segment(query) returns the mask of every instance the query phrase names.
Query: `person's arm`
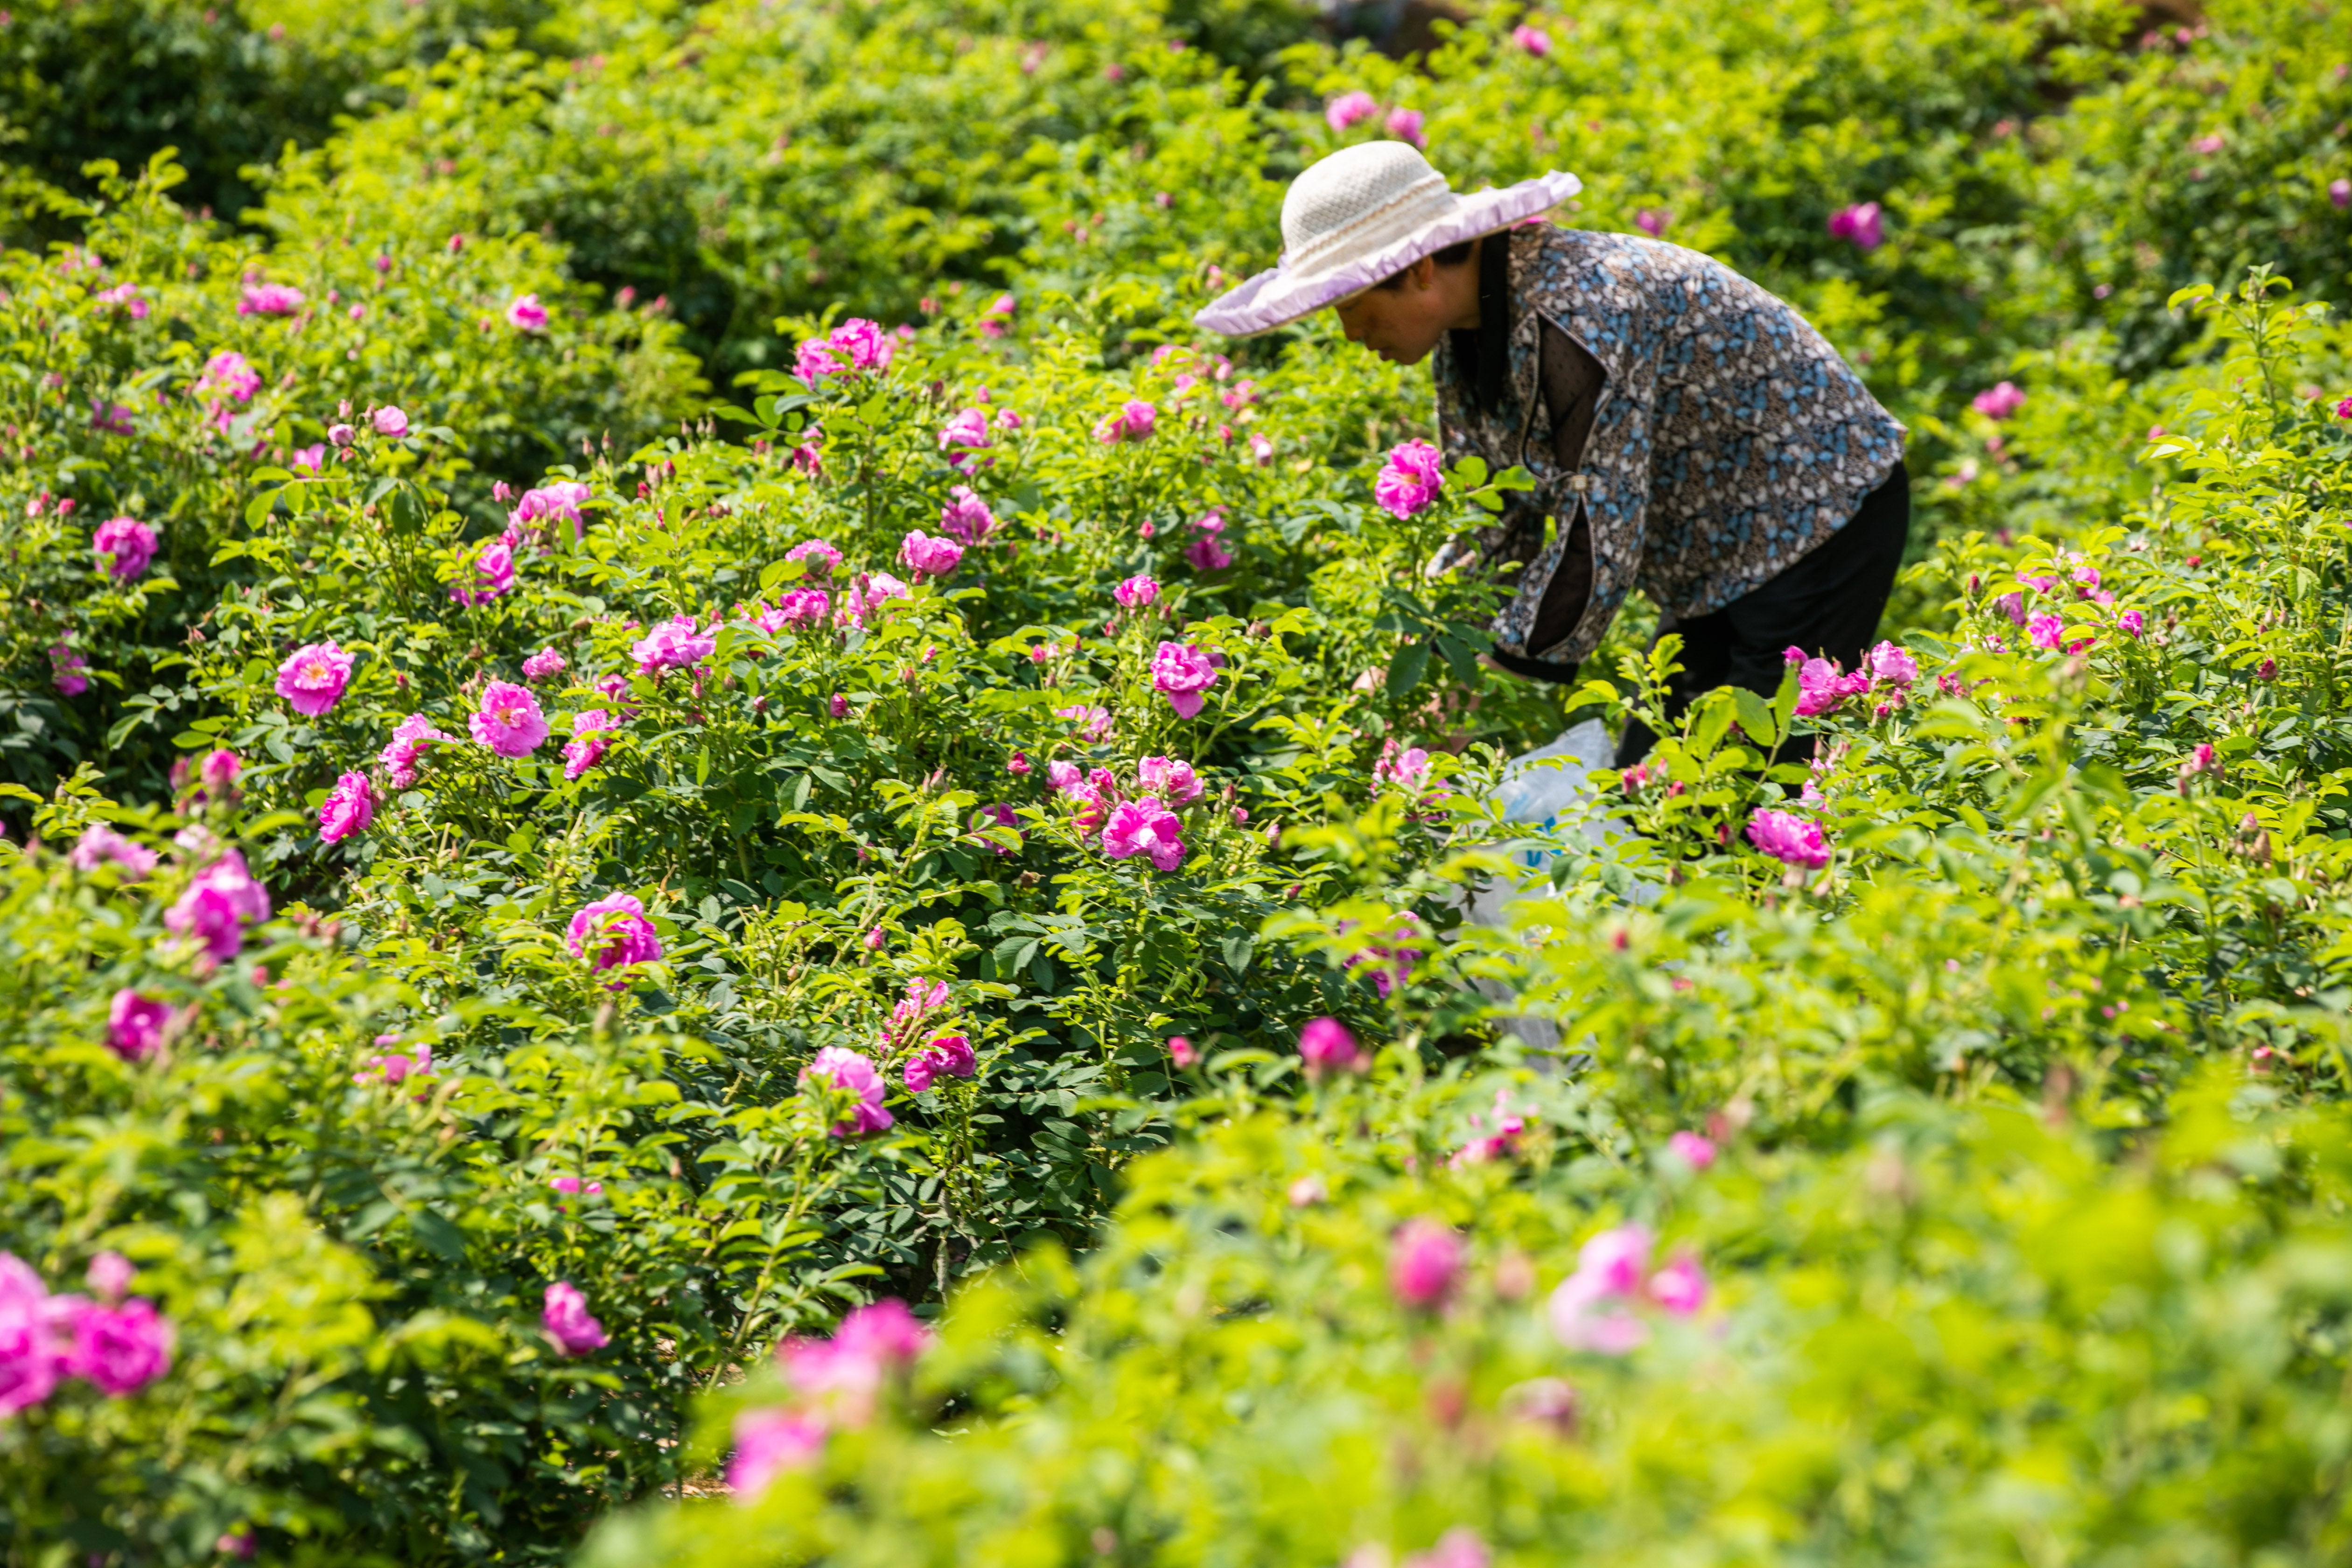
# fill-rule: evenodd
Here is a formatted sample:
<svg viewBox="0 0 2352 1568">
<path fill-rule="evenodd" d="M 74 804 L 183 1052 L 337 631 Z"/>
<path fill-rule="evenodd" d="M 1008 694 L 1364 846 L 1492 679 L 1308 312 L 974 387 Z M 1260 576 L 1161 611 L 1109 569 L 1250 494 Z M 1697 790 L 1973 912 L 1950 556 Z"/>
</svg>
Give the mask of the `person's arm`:
<svg viewBox="0 0 2352 1568">
<path fill-rule="evenodd" d="M 1539 374 L 1546 410 L 1550 418 L 1554 462 L 1559 473 L 1571 476 L 1579 473 L 1607 374 L 1597 359 L 1549 320 L 1541 328 Z M 1527 644 L 1530 648 L 1553 647 L 1570 634 L 1583 616 L 1592 588 L 1593 564 L 1589 521 L 1580 495 L 1566 522 L 1567 542 L 1542 598 Z"/>
</svg>

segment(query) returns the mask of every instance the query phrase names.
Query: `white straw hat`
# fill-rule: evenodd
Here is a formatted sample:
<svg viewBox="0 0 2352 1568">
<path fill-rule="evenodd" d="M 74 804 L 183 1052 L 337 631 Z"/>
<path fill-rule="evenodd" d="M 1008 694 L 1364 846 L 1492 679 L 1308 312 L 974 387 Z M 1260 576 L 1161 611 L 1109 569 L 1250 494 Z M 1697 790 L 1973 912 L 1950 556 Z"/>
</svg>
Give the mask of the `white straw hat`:
<svg viewBox="0 0 2352 1568">
<path fill-rule="evenodd" d="M 1196 314 L 1196 324 L 1227 336 L 1249 336 L 1294 321 L 1458 242 L 1504 228 L 1568 200 L 1582 188 L 1576 175 L 1555 172 L 1498 190 L 1459 195 L 1415 148 L 1401 141 L 1374 141 L 1342 149 L 1311 165 L 1290 184 L 1281 215 L 1286 250 L 1276 267 L 1250 279 Z"/>
</svg>

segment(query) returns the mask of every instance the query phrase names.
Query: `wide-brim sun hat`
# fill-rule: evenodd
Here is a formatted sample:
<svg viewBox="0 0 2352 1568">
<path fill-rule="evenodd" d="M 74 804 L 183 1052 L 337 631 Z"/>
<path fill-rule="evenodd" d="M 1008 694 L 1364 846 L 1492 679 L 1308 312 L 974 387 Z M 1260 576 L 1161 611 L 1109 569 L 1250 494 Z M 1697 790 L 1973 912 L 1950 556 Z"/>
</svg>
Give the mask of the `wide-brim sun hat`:
<svg viewBox="0 0 2352 1568">
<path fill-rule="evenodd" d="M 1282 208 L 1284 251 L 1276 268 L 1257 274 L 1195 314 L 1196 324 L 1228 337 L 1250 336 L 1288 324 L 1387 279 L 1422 258 L 1463 241 L 1504 229 L 1569 200 L 1582 188 L 1577 175 L 1554 172 L 1506 187 L 1459 195 L 1413 146 L 1400 141 L 1374 141 L 1342 149 L 1312 164 L 1291 183 Z"/>
</svg>

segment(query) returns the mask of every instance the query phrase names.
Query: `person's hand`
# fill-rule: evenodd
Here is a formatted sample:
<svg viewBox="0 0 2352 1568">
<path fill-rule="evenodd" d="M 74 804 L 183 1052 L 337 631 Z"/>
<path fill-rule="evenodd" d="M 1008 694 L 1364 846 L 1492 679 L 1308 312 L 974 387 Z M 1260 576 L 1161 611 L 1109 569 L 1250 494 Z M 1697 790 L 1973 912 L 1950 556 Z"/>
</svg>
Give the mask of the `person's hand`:
<svg viewBox="0 0 2352 1568">
<path fill-rule="evenodd" d="M 1475 539 L 1464 534 L 1449 541 L 1437 551 L 1423 571 L 1425 581 L 1435 582 L 1457 568 L 1465 568 L 1475 564 L 1481 554 Z"/>
</svg>

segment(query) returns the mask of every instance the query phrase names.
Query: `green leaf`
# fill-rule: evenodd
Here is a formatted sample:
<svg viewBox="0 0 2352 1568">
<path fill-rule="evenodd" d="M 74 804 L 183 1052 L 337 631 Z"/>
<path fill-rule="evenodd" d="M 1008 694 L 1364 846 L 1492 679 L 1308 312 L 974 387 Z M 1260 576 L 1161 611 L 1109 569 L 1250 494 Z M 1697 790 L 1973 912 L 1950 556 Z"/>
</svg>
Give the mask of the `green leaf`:
<svg viewBox="0 0 2352 1568">
<path fill-rule="evenodd" d="M 1759 694 L 1745 688 L 1732 688 L 1737 718 L 1742 731 L 1752 743 L 1769 752 L 1779 743 L 1780 736 L 1772 708 Z"/>
<path fill-rule="evenodd" d="M 1391 661 L 1386 677 L 1386 692 L 1392 697 L 1400 697 L 1411 691 L 1423 678 L 1430 658 L 1430 649 L 1426 641 L 1416 640 L 1406 647 Z"/>
<path fill-rule="evenodd" d="M 1225 963 L 1237 979 L 1247 972 L 1254 953 L 1255 939 L 1247 934 L 1236 934 L 1224 939 L 1221 945 Z"/>
</svg>

